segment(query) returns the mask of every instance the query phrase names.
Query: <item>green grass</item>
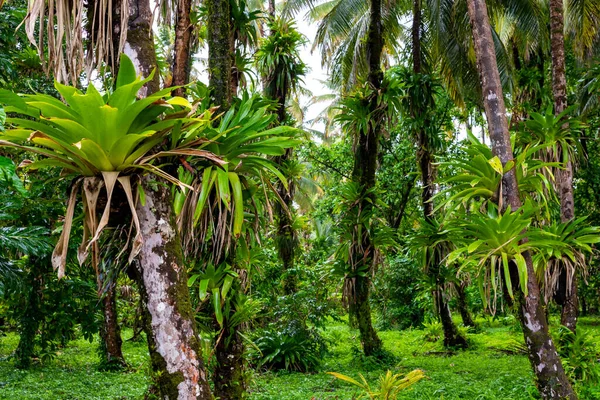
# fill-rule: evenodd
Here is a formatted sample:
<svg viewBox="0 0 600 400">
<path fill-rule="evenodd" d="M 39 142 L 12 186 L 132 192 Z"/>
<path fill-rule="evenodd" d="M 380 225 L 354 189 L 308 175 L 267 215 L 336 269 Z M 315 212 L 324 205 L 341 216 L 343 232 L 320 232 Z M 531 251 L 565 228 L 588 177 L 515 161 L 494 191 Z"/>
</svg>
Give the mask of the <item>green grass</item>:
<svg viewBox="0 0 600 400">
<path fill-rule="evenodd" d="M 385 364 L 359 356 L 357 332 L 340 323 L 332 323 L 325 333 L 331 343 L 330 350 L 318 373 L 310 374 L 279 372 L 253 373 L 250 391 L 250 400 L 301 400 L 352 399 L 360 393 L 356 388 L 329 375 L 327 371 L 339 372 L 356 378 L 361 372 L 371 384 L 389 369 L 397 373 L 405 373 L 417 368 L 424 370 L 427 378 L 402 395 L 400 399 L 461 399 L 484 400 L 491 399 L 528 400 L 536 398 L 533 378 L 527 358 L 522 355 L 507 355 L 496 350 L 515 342 L 522 342 L 522 334 L 512 327 L 496 323 L 475 334 L 469 334 L 471 349 L 446 355 L 440 341 L 433 343 L 423 341 L 423 331 L 416 330 L 380 332 L 385 348 L 390 354 Z M 141 399 L 149 383 L 149 362 L 145 342 L 124 341 L 124 353 L 131 367 L 125 372 L 98 372 L 97 343 L 90 343 L 84 340 L 73 341 L 53 359 L 43 364 L 37 364 L 29 371 L 16 370 L 10 357 L 19 339 L 14 333 L 0 338 L 0 399 L 38 400 Z M 581 329 L 600 330 L 600 319 L 586 318 L 581 320 Z M 123 335 L 126 340 L 132 334 L 127 329 Z"/>
<path fill-rule="evenodd" d="M 55 358 L 41 365 L 39 363 L 29 370 L 25 371 L 15 369 L 12 360 L 6 358 L 15 350 L 19 338 L 13 334 L 0 338 L 0 356 L 2 360 L 0 364 L 0 399 L 39 400 L 92 400 L 141 399 L 149 383 L 147 347 L 145 342 L 124 342 L 123 349 L 131 368 L 125 372 L 101 372 L 96 368 L 99 362 L 96 350 L 98 343 L 91 343 L 82 339 L 70 342 L 65 348 L 60 350 Z M 127 340 L 131 335 L 130 331 L 125 331 L 123 337 Z"/>
</svg>

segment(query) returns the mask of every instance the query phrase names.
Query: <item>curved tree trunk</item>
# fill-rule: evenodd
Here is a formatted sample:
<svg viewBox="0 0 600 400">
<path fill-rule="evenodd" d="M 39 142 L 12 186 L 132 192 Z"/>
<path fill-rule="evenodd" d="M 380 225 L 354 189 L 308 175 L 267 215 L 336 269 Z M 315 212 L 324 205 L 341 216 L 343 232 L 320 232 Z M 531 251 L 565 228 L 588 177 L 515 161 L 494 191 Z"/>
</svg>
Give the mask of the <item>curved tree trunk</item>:
<svg viewBox="0 0 600 400">
<path fill-rule="evenodd" d="M 564 19 L 563 0 L 550 0 L 551 53 L 552 63 L 552 85 L 554 101 L 554 110 L 556 116 L 561 113 L 567 108 L 566 84 L 564 33 Z M 577 284 L 577 275 L 574 271 L 570 271 L 563 267 L 561 271 L 561 277 L 566 283 L 562 296 L 564 300 L 562 305 L 561 324 L 575 332 L 576 328 L 578 313 Z M 556 174 L 557 178 L 556 184 L 561 206 L 561 222 L 567 222 L 573 220 L 574 216 L 573 175 L 573 166 L 570 159 L 564 170 L 558 170 Z"/>
<path fill-rule="evenodd" d="M 184 265 L 180 239 L 177 231 L 170 190 L 161 180 L 156 186 L 155 177 L 146 176 L 141 179 L 145 194 L 145 204 L 138 204 L 137 211 L 144 241 L 139 256 L 139 273 L 143 296 L 149 319 L 146 324 L 151 360 L 154 370 L 160 372 L 156 377 L 161 398 L 176 399 L 212 399 L 198 339 L 195 329 L 195 321 L 188 290 L 186 269 Z"/>
<path fill-rule="evenodd" d="M 234 54 L 231 53 L 233 38 L 233 26 L 232 28 L 230 5 L 229 0 L 213 0 L 205 3 L 207 8 L 208 20 L 208 41 L 209 51 L 208 60 L 209 84 L 215 104 L 220 105 L 223 110 L 227 110 L 230 106 L 232 100 L 233 88 L 233 78 L 232 74 L 234 65 Z"/>
<path fill-rule="evenodd" d="M 192 28 L 190 17 L 191 8 L 192 4 L 191 0 L 178 0 L 177 7 L 177 15 L 175 33 L 174 58 L 172 70 L 173 80 L 173 86 L 181 86 L 189 83 L 190 75 L 191 51 L 191 38 Z M 184 88 L 179 88 L 174 91 L 174 95 L 180 96 L 184 96 Z"/>
<path fill-rule="evenodd" d="M 527 281 L 528 295 L 524 296 L 522 290 L 515 290 L 516 303 L 531 364 L 537 379 L 537 384 L 543 399 L 573 399 L 577 398 L 566 375 L 549 332 L 539 288 L 530 253 L 524 253 L 528 275 Z M 477 63 L 481 81 L 483 98 L 493 153 L 498 156 L 504 165 L 513 158 L 504 100 L 485 0 L 468 0 L 468 9 L 472 27 Z M 513 168 L 503 176 L 504 204 L 509 205 L 516 211 L 521 205 L 516 177 Z M 511 280 L 516 272 L 513 265 L 511 273 Z"/>
<path fill-rule="evenodd" d="M 469 346 L 465 338 L 459 334 L 458 330 L 452 319 L 451 311 L 448 304 L 445 300 L 442 290 L 440 288 L 434 292 L 437 298 L 438 311 L 442 325 L 444 334 L 444 346 L 450 348 L 465 348 Z"/>
</svg>

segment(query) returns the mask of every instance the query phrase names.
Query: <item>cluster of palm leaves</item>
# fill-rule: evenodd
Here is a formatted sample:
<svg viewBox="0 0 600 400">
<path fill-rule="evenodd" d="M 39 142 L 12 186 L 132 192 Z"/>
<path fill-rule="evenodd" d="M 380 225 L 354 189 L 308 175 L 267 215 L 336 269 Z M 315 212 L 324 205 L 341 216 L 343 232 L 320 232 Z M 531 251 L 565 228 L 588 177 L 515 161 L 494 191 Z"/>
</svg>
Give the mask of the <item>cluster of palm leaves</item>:
<svg viewBox="0 0 600 400">
<path fill-rule="evenodd" d="M 98 247 L 97 242 L 109 220 L 112 196 L 117 182 L 121 185 L 126 195 L 138 233 L 133 242 L 130 260 L 136 255 L 142 245 L 135 209 L 135 200 L 132 187 L 131 177 L 136 173 L 148 171 L 177 184 L 181 182 L 153 164 L 157 158 L 177 156 L 184 157 L 202 157 L 218 164 L 223 164 L 220 158 L 207 151 L 195 147 L 202 140 L 203 129 L 211 124 L 210 114 L 206 113 L 198 117 L 188 115 L 192 107 L 184 98 L 163 99 L 173 89 L 166 89 L 142 99 L 137 98 L 138 91 L 151 79 L 138 77 L 132 62 L 123 54 L 115 91 L 101 95 L 93 85 L 89 85 L 85 94 L 74 87 L 64 86 L 56 81 L 55 87 L 68 104 L 48 95 L 36 94 L 22 96 L 5 110 L 16 114 L 6 120 L 13 126 L 0 136 L 0 145 L 22 149 L 41 157 L 25 164 L 30 169 L 49 167 L 62 168 L 64 175 L 75 178 L 75 183 L 70 193 L 64 227 L 52 257 L 53 266 L 58 269 L 59 276 L 63 276 L 78 190 L 82 187 L 85 215 L 84 238 L 77 257 L 82 264 L 86 259 L 90 248 L 93 249 L 93 264 L 97 268 Z M 106 206 L 99 221 L 96 214 L 99 196 L 104 187 L 107 199 Z M 154 149 L 166 142 L 168 147 L 153 153 Z"/>
</svg>

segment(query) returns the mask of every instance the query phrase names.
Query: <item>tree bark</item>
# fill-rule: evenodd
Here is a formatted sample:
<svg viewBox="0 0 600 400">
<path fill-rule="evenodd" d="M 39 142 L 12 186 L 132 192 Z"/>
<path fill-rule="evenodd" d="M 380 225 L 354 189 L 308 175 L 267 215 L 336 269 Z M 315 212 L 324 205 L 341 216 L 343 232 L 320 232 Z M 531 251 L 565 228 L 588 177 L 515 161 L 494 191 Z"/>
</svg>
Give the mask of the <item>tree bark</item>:
<svg viewBox="0 0 600 400">
<path fill-rule="evenodd" d="M 463 323 L 463 325 L 469 327 L 476 328 L 477 326 L 472 317 L 468 307 L 465 290 L 466 285 L 463 281 L 459 283 L 455 283 L 455 287 L 457 292 L 457 303 L 458 307 Z"/>
<path fill-rule="evenodd" d="M 349 305 L 349 312 L 359 329 L 361 345 L 366 356 L 376 356 L 381 352 L 382 346 L 382 342 L 372 324 L 371 309 L 369 299 L 371 281 L 365 277 L 356 277 L 354 292 L 354 297 Z"/>
<path fill-rule="evenodd" d="M 115 286 L 113 283 L 103 295 L 102 300 L 103 323 L 100 330 L 100 334 L 102 341 L 103 361 L 105 369 L 110 369 L 126 367 L 126 363 L 122 351 L 122 340 L 120 332 L 120 327 L 118 321 L 118 316 L 116 300 Z"/>
<path fill-rule="evenodd" d="M 554 110 L 556 116 L 561 113 L 567 108 L 565 55 L 564 34 L 564 19 L 563 0 L 550 0 L 551 55 L 552 63 L 552 86 L 554 101 Z M 577 283 L 577 274 L 573 271 L 569 271 L 563 267 L 561 271 L 561 278 L 566 281 L 563 295 L 565 300 L 562 306 L 561 324 L 567 327 L 575 333 L 578 314 Z M 562 222 L 567 222 L 573 220 L 574 216 L 573 173 L 573 166 L 570 159 L 563 170 L 557 170 L 557 188 L 560 201 Z M 572 273 L 571 277 L 566 276 Z"/>
<path fill-rule="evenodd" d="M 355 205 L 362 212 L 367 212 L 375 203 L 374 194 L 367 194 L 375 187 L 380 127 L 370 125 L 366 132 L 355 132 L 359 136 L 355 151 L 355 156 L 352 180 L 359 183 L 362 193 L 360 204 Z M 364 276 L 358 275 L 354 277 L 353 294 L 349 300 L 349 311 L 351 316 L 358 325 L 364 354 L 368 356 L 375 355 L 381 351 L 382 343 L 373 327 L 369 299 L 371 281 L 368 275 Z M 383 76 L 381 68 L 381 59 L 383 44 L 381 14 L 381 0 L 371 0 L 370 18 L 369 22 L 366 51 L 369 70 L 368 81 L 374 90 L 380 90 Z M 351 264 L 357 268 L 364 265 L 372 266 L 374 258 L 375 249 L 368 233 L 359 234 L 356 232 L 364 229 L 356 229 L 351 244 L 353 249 L 352 254 Z M 370 105 L 373 109 L 376 105 L 373 100 Z"/>
<path fill-rule="evenodd" d="M 152 10 L 150 4 L 150 0 L 129 0 L 129 12 L 127 38 L 124 47 L 124 52 L 132 61 L 136 68 L 138 74 L 141 74 L 146 77 L 157 68 L 157 64 L 152 29 Z M 156 72 L 153 79 L 144 86 L 140 91 L 138 95 L 144 97 L 159 90 L 160 88 L 160 79 Z"/>
<path fill-rule="evenodd" d="M 226 110 L 230 107 L 232 99 L 234 56 L 231 51 L 233 44 L 233 29 L 231 19 L 231 13 L 229 0 L 216 0 L 206 2 L 208 18 L 208 38 L 209 54 L 208 58 L 209 72 L 209 84 L 215 104 L 220 105 L 222 110 Z"/>
<path fill-rule="evenodd" d="M 441 288 L 434 291 L 437 298 L 438 311 L 444 332 L 444 346 L 448 348 L 467 348 L 468 344 L 465 337 L 460 334 L 455 324 L 454 324 L 449 306 L 445 299 Z"/>
<path fill-rule="evenodd" d="M 238 400 L 244 398 L 246 387 L 246 380 L 244 376 L 244 347 L 242 338 L 236 329 L 232 331 L 225 329 L 222 334 L 221 340 L 216 345 L 215 353 L 217 362 L 215 368 L 213 380 L 214 382 L 214 393 L 215 397 L 221 400 Z"/>
<path fill-rule="evenodd" d="M 142 292 L 149 319 L 145 324 L 151 356 L 151 361 L 155 371 L 161 371 L 156 377 L 161 398 L 178 399 L 212 399 L 202 356 L 200 345 L 195 329 L 195 321 L 188 290 L 186 269 L 184 264 L 180 239 L 177 231 L 170 190 L 164 181 L 155 182 L 156 177 L 144 176 L 142 180 L 142 186 L 145 192 L 145 204 L 138 204 L 137 211 L 144 241 L 139 256 L 138 270 Z"/>
<path fill-rule="evenodd" d="M 524 253 L 528 272 L 527 283 L 528 295 L 524 296 L 522 290 L 516 290 L 516 303 L 531 364 L 536 377 L 538 388 L 543 399 L 573 399 L 577 398 L 566 375 L 549 332 L 535 272 L 530 253 Z M 485 0 L 468 0 L 468 10 L 472 27 L 475 51 L 482 87 L 482 92 L 493 153 L 498 156 L 504 165 L 513 158 L 504 100 Z M 503 196 L 505 205 L 510 205 L 513 210 L 517 210 L 521 205 L 516 177 L 513 168 L 503 176 Z M 518 273 L 513 265 L 511 272 L 511 280 L 514 273 Z"/>
<path fill-rule="evenodd" d="M 191 6 L 191 0 L 178 0 L 175 34 L 174 57 L 172 71 L 174 86 L 182 86 L 189 83 L 190 75 L 191 49 L 191 41 L 192 27 L 190 18 Z M 174 91 L 174 95 L 179 96 L 184 96 L 184 88 L 179 88 Z"/>
<path fill-rule="evenodd" d="M 157 388 L 162 398 L 186 400 L 191 399 L 212 399 L 198 338 L 196 337 L 194 316 L 190 301 L 181 243 L 177 231 L 170 190 L 165 182 L 161 181 L 156 185 L 156 177 L 144 176 L 141 183 L 146 195 L 144 204 L 138 203 L 136 208 L 143 238 L 143 244 L 138 257 L 137 275 L 141 298 L 144 305 L 144 323 L 153 370 L 156 376 Z M 156 57 L 151 26 L 152 15 L 149 0 L 129 0 L 128 40 L 125 45 L 125 52 L 131 59 L 138 72 L 146 76 L 156 67 Z M 143 97 L 160 89 L 157 75 L 137 94 Z"/>
</svg>

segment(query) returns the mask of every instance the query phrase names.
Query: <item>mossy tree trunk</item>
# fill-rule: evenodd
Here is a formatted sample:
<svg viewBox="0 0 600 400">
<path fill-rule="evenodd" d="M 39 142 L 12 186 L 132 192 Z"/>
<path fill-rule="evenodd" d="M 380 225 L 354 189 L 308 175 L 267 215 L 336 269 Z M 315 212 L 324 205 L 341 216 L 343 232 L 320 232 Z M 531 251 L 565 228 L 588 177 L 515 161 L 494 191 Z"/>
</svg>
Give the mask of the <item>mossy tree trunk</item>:
<svg viewBox="0 0 600 400">
<path fill-rule="evenodd" d="M 173 80 L 172 82 L 174 86 L 181 86 L 189 83 L 190 75 L 191 53 L 191 36 L 193 27 L 191 23 L 190 16 L 192 4 L 192 0 L 178 0 L 177 5 L 177 12 L 175 32 L 174 59 L 172 69 Z M 184 88 L 179 88 L 174 91 L 175 96 L 184 96 Z"/>
<path fill-rule="evenodd" d="M 178 399 L 212 399 L 202 356 L 200 344 L 195 329 L 195 321 L 188 290 L 186 268 L 183 262 L 181 242 L 177 231 L 170 190 L 164 181 L 155 181 L 156 177 L 146 176 L 142 178 L 142 186 L 145 192 L 145 204 L 138 203 L 137 210 L 144 242 L 139 255 L 139 274 L 143 300 L 148 313 L 145 325 L 154 371 L 161 371 L 155 377 L 161 398 Z"/>
<path fill-rule="evenodd" d="M 564 32 L 564 15 L 563 0 L 550 0 L 551 55 L 552 65 L 552 86 L 554 101 L 554 111 L 555 115 L 562 113 L 567 107 Z M 575 333 L 578 315 L 577 282 L 577 275 L 575 271 L 571 271 L 563 266 L 561 270 L 561 279 L 565 284 L 561 287 L 562 291 L 561 296 L 563 300 L 562 304 L 561 323 Z M 567 222 L 573 220 L 574 216 L 573 171 L 573 165 L 570 159 L 564 169 L 556 172 L 556 185 L 560 201 L 561 213 L 561 222 Z"/>
<path fill-rule="evenodd" d="M 222 338 L 216 345 L 215 353 L 217 365 L 214 372 L 214 394 L 218 399 L 225 400 L 237 400 L 245 398 L 246 384 L 246 379 L 244 375 L 244 350 L 243 339 L 236 328 L 232 330 L 227 327 L 229 321 L 225 321 L 225 328 L 222 334 Z"/>
<path fill-rule="evenodd" d="M 382 343 L 373 327 L 369 297 L 371 281 L 370 276 L 370 269 L 373 264 L 376 251 L 366 227 L 358 229 L 353 229 L 354 233 L 351 245 L 351 252 L 350 262 L 355 270 L 363 269 L 366 265 L 368 273 L 357 275 L 350 279 L 354 279 L 352 292 L 348 299 L 351 318 L 358 325 L 363 353 L 368 356 L 375 355 L 382 350 Z M 356 144 L 352 177 L 353 181 L 359 183 L 362 194 L 360 204 L 355 205 L 360 213 L 370 212 L 376 203 L 372 190 L 375 186 L 379 143 L 381 127 L 370 123 L 367 132 L 356 132 L 359 137 Z M 381 4 L 381 0 L 370 0 L 370 15 L 367 38 L 368 81 L 374 90 L 380 90 L 382 82 L 383 74 L 381 68 L 381 59 L 383 47 Z M 372 101 L 370 107 L 376 107 L 376 102 Z"/>
<path fill-rule="evenodd" d="M 421 181 L 423 188 L 421 194 L 421 202 L 425 220 L 429 221 L 434 218 L 434 205 L 433 201 L 435 172 L 433 162 L 434 158 L 425 126 L 420 126 L 416 134 L 418 149 L 416 154 L 421 175 Z M 439 271 L 439 266 L 435 266 L 428 271 L 437 282 L 436 292 L 439 315 L 444 331 L 444 345 L 450 347 L 467 347 L 467 342 L 459 333 L 457 328 L 452 319 L 449 306 L 443 292 L 445 283 Z M 422 11 L 422 0 L 413 0 L 413 18 L 411 30 L 412 48 L 413 74 L 418 75 L 422 73 L 421 27 Z M 418 99 L 411 99 L 410 110 L 411 116 L 416 120 L 422 120 L 427 110 L 423 110 L 423 105 L 418 103 Z M 429 259 L 425 262 L 429 265 Z"/>
<path fill-rule="evenodd" d="M 538 388 L 543 399 L 573 399 L 577 398 L 565 373 L 562 364 L 550 335 L 538 284 L 530 253 L 524 253 L 528 273 L 527 282 L 528 295 L 524 296 L 522 289 L 515 290 L 516 306 L 523 331 L 529 357 L 537 382 Z M 513 158 L 505 106 L 490 25 L 485 0 L 468 0 L 468 10 L 473 33 L 475 51 L 482 87 L 483 100 L 488 124 L 493 153 L 498 156 L 504 165 Z M 513 168 L 503 176 L 503 194 L 505 207 L 509 205 L 514 211 L 522 206 L 515 173 Z M 518 272 L 513 264 L 511 271 L 511 279 L 516 288 Z"/>
<path fill-rule="evenodd" d="M 467 285 L 463 282 L 455 283 L 455 287 L 457 294 L 457 304 L 464 326 L 475 328 L 477 327 L 470 313 L 466 296 L 466 292 L 465 290 Z"/>
<path fill-rule="evenodd" d="M 209 84 L 215 104 L 226 110 L 230 107 L 233 94 L 233 79 L 234 55 L 231 51 L 233 44 L 233 30 L 229 0 L 213 0 L 205 3 L 207 8 L 208 22 L 208 43 L 209 51 L 208 58 Z"/>
<path fill-rule="evenodd" d="M 469 346 L 466 340 L 459 332 L 457 327 L 452 320 L 452 315 L 447 301 L 446 301 L 442 290 L 440 288 L 434 292 L 437 298 L 438 313 L 442 324 L 444 335 L 444 346 L 450 348 L 465 348 Z"/>
</svg>

